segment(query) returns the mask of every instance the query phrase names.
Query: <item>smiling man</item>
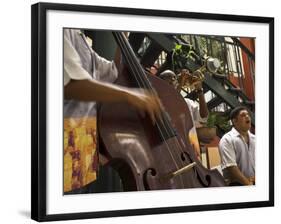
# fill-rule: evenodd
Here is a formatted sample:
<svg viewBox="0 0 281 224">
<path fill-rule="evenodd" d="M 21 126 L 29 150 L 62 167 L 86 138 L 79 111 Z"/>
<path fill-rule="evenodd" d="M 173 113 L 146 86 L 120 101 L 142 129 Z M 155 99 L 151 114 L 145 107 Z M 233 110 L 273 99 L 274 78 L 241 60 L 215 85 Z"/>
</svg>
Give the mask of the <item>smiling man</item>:
<svg viewBox="0 0 281 224">
<path fill-rule="evenodd" d="M 251 185 L 255 184 L 255 135 L 250 132 L 251 124 L 251 118 L 249 112 L 247 108 L 242 106 L 236 108 L 232 110 L 230 116 L 233 126 L 232 130 L 225 134 L 220 141 L 219 146 L 220 155 L 221 155 L 222 166 L 224 177 L 230 181 L 230 185 Z"/>
</svg>

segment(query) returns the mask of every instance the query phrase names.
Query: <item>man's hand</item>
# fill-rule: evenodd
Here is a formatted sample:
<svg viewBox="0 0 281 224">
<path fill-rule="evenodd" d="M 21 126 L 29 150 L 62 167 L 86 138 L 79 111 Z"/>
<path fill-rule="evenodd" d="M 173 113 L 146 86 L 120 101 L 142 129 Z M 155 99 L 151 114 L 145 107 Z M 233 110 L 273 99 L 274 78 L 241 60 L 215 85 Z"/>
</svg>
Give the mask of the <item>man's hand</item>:
<svg viewBox="0 0 281 224">
<path fill-rule="evenodd" d="M 144 116 L 144 112 L 148 113 L 153 123 L 154 124 L 155 124 L 157 119 L 161 119 L 162 114 L 161 112 L 163 107 L 157 95 L 148 91 L 141 89 L 132 89 L 127 91 L 127 99 L 128 103 L 138 109 L 139 112 Z"/>
<path fill-rule="evenodd" d="M 255 185 L 255 176 L 251 177 L 248 178 L 248 179 L 251 185 Z"/>
<path fill-rule="evenodd" d="M 223 170 L 224 174 L 230 181 L 231 182 L 237 182 L 243 185 L 253 185 L 253 183 L 246 177 L 244 175 L 237 166 L 230 166 L 232 167 L 228 167 Z"/>
<path fill-rule="evenodd" d="M 193 77 L 196 77 L 197 80 L 194 82 L 194 86 L 195 90 L 201 90 L 202 88 L 202 83 L 203 75 L 200 71 L 196 71 L 193 73 Z"/>
</svg>

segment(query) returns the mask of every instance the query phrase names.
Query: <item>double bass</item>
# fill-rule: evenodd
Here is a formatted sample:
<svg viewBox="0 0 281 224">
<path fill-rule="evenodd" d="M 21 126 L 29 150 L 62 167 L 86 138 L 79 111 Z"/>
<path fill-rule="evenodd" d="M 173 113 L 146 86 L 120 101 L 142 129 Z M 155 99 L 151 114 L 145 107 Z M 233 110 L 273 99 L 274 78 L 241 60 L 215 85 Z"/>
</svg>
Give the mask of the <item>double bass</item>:
<svg viewBox="0 0 281 224">
<path fill-rule="evenodd" d="M 224 178 L 216 171 L 212 171 L 204 167 L 198 159 L 187 137 L 189 132 L 193 125 L 191 114 L 182 96 L 172 87 L 167 83 L 159 78 L 151 75 L 147 75 L 138 60 L 124 34 L 120 32 L 113 32 L 114 37 L 121 51 L 126 64 L 122 66 L 116 84 L 129 87 L 146 89 L 158 95 L 163 107 L 161 119 L 157 120 L 154 126 L 148 116 L 142 117 L 136 110 L 125 103 L 112 104 L 108 103 L 103 103 L 100 107 L 98 114 L 99 147 L 109 160 L 109 164 L 117 171 L 122 181 L 124 191 L 132 191 L 191 188 L 225 186 Z"/>
</svg>

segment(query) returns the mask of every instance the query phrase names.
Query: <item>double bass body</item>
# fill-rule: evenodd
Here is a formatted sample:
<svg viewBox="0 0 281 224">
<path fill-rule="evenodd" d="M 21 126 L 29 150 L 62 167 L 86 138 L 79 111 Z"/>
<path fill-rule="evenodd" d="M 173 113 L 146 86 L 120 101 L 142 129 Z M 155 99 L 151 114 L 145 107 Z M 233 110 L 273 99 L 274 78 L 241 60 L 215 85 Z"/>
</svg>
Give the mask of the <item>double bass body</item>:
<svg viewBox="0 0 281 224">
<path fill-rule="evenodd" d="M 173 130 L 176 134 L 167 138 L 164 133 L 159 132 L 157 125 L 153 125 L 148 116 L 142 117 L 135 109 L 124 103 L 112 104 L 102 104 L 99 113 L 99 121 L 98 125 L 99 137 L 99 144 L 102 151 L 110 160 L 110 165 L 117 170 L 122 180 L 124 191 L 158 190 L 163 189 L 178 189 L 200 187 L 225 186 L 224 181 L 221 175 L 216 171 L 211 171 L 203 167 L 201 163 L 197 158 L 193 149 L 187 137 L 189 132 L 193 125 L 191 115 L 186 103 L 179 93 L 176 92 L 173 87 L 157 77 L 149 75 L 147 77 L 161 100 L 166 112 L 169 116 L 169 121 Z M 136 87 L 135 81 L 132 76 L 125 67 L 119 73 L 119 77 L 116 83 L 123 86 Z M 173 174 L 190 165 L 190 168 L 176 175 Z"/>
</svg>

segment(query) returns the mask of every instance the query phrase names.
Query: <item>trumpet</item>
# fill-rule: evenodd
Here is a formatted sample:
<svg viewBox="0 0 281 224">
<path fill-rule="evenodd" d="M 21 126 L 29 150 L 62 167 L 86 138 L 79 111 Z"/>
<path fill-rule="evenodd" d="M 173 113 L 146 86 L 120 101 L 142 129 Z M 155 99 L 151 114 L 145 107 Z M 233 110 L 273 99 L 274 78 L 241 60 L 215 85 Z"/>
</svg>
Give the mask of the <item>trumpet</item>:
<svg viewBox="0 0 281 224">
<path fill-rule="evenodd" d="M 205 72 L 209 72 L 212 74 L 216 73 L 218 69 L 220 66 L 220 61 L 216 58 L 209 57 L 205 59 L 204 64 L 204 65 L 197 70 L 192 73 L 191 73 L 186 69 L 182 69 L 179 75 L 178 76 L 178 85 L 177 89 L 180 91 L 181 89 L 185 89 L 189 93 L 195 90 L 202 89 L 202 83 L 205 79 L 205 75 L 204 77 Z"/>
<path fill-rule="evenodd" d="M 202 71 L 199 69 L 192 73 L 191 73 L 186 69 L 182 69 L 179 75 L 178 76 L 178 82 L 179 84 L 177 89 L 180 91 L 181 89 L 185 89 L 189 93 L 199 88 L 201 89 L 202 87 L 201 83 L 204 81 L 205 77 Z"/>
</svg>

